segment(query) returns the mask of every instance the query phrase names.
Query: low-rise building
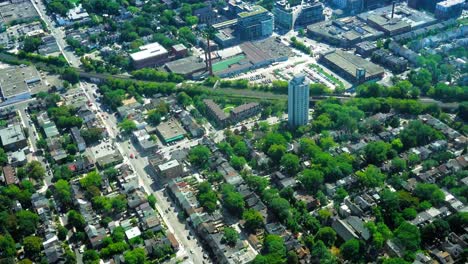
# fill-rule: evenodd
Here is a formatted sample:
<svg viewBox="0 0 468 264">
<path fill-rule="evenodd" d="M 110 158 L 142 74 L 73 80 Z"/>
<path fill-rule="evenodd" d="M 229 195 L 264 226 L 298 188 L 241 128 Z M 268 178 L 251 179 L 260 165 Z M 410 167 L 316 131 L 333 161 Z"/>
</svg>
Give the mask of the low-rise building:
<svg viewBox="0 0 468 264">
<path fill-rule="evenodd" d="M 14 151 L 20 149 L 21 149 L 27 146 L 27 140 L 23 131 L 22 127 L 18 124 L 17 125 L 13 125 L 2 129 L 0 131 L 0 138 L 2 146 L 6 151 Z"/>
<path fill-rule="evenodd" d="M 182 177 L 184 173 L 182 164 L 180 163 L 176 160 L 171 160 L 167 162 L 157 166 L 157 171 L 158 171 L 160 175 L 166 179 L 173 179 L 175 178 Z"/>
<path fill-rule="evenodd" d="M 74 141 L 77 146 L 79 151 L 81 152 L 86 150 L 86 144 L 82 136 L 81 135 L 80 130 L 76 127 L 74 127 L 70 129 L 72 137 Z"/>
<path fill-rule="evenodd" d="M 172 118 L 168 120 L 164 122 L 163 122 L 156 127 L 157 131 L 158 134 L 164 143 L 166 144 L 183 139 L 186 133 L 185 131 L 177 120 L 173 118 Z"/>
<path fill-rule="evenodd" d="M 161 65 L 165 63 L 169 57 L 169 53 L 163 46 L 156 42 L 139 47 L 140 51 L 130 54 L 133 64 L 135 68 L 152 67 Z"/>
</svg>

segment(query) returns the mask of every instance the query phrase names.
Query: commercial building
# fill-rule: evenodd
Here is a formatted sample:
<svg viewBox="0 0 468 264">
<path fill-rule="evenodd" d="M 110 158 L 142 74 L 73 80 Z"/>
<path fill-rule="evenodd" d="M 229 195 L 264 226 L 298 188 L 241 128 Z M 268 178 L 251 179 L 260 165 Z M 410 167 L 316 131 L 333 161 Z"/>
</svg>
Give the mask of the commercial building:
<svg viewBox="0 0 468 264">
<path fill-rule="evenodd" d="M 320 41 L 324 41 L 332 45 L 343 47 L 351 47 L 363 41 L 372 41 L 383 37 L 384 33 L 371 27 L 365 22 L 360 20 L 355 17 L 346 17 L 341 19 L 325 21 L 308 26 L 307 31 L 308 37 Z"/>
<path fill-rule="evenodd" d="M 437 3 L 444 1 L 442 0 L 408 0 L 408 6 L 415 9 L 424 9 L 429 11 L 434 12 L 434 11 L 436 7 Z"/>
<path fill-rule="evenodd" d="M 293 128 L 304 125 L 308 124 L 309 110 L 309 97 L 310 87 L 309 89 L 310 81 L 308 78 L 301 74 L 296 76 L 289 82 L 288 89 L 288 120 L 289 126 Z"/>
<path fill-rule="evenodd" d="M 339 8 L 348 13 L 355 14 L 363 11 L 364 7 L 364 1 L 362 0 L 333 0 L 334 5 Z"/>
<path fill-rule="evenodd" d="M 176 160 L 171 160 L 167 162 L 157 166 L 158 171 L 161 176 L 166 179 L 173 179 L 178 177 L 182 177 L 184 173 L 182 164 L 181 164 Z"/>
<path fill-rule="evenodd" d="M 428 14 L 411 8 L 403 4 L 395 4 L 394 6 L 390 5 L 380 8 L 359 14 L 357 17 L 376 29 L 383 32 L 388 35 L 392 36 L 400 34 L 431 25 L 436 23 L 437 21 L 434 17 Z"/>
<path fill-rule="evenodd" d="M 0 87 L 2 99 L 9 102 L 10 104 L 21 101 L 31 98 L 31 95 L 45 89 L 45 87 L 42 83 L 39 72 L 34 67 L 30 66 L 14 66 L 16 67 L 11 67 L 0 69 Z"/>
<path fill-rule="evenodd" d="M 381 79 L 384 74 L 384 69 L 377 65 L 353 54 L 339 50 L 330 51 L 320 55 L 320 62 L 340 75 L 351 82 L 357 84 L 370 80 Z"/>
<path fill-rule="evenodd" d="M 19 125 L 14 125 L 1 129 L 0 132 L 0 138 L 2 146 L 6 151 L 15 151 L 23 148 L 27 146 L 27 140 L 23 131 L 22 127 Z"/>
<path fill-rule="evenodd" d="M 238 14 L 238 28 L 240 32 L 240 40 L 253 40 L 267 37 L 272 35 L 274 26 L 274 19 L 273 14 L 263 7 L 258 5 L 251 6 L 246 6 L 244 11 Z"/>
<path fill-rule="evenodd" d="M 307 25 L 318 22 L 324 20 L 323 8 L 323 4 L 319 2 L 313 1 L 305 1 L 296 6 L 291 6 L 288 1 L 284 0 L 276 1 L 273 11 L 275 18 L 275 26 L 282 29 L 291 30 L 297 25 Z"/>
<path fill-rule="evenodd" d="M 364 42 L 358 43 L 356 46 L 356 53 L 364 57 L 368 57 L 372 55 L 372 53 L 378 49 L 376 44 L 366 41 Z"/>
<path fill-rule="evenodd" d="M 464 8 L 465 2 L 465 0 L 447 0 L 436 4 L 435 12 L 435 16 L 440 19 L 446 19 L 459 17 L 462 13 Z"/>
<path fill-rule="evenodd" d="M 193 79 L 198 79 L 202 77 L 206 71 L 206 64 L 202 60 L 202 59 L 194 56 L 190 56 L 185 58 L 165 63 L 164 68 L 167 72 L 179 74 L 186 78 Z"/>
<path fill-rule="evenodd" d="M 167 144 L 178 140 L 183 139 L 186 132 L 185 131 L 177 120 L 173 118 L 172 118 L 167 121 L 163 122 L 156 127 L 158 135 L 159 135 L 163 142 Z"/>
<path fill-rule="evenodd" d="M 154 149 L 157 148 L 157 143 L 155 138 L 154 141 L 145 129 L 139 129 L 141 130 L 134 131 L 132 132 L 133 138 L 138 144 L 139 147 L 144 151 L 149 151 Z"/>
<path fill-rule="evenodd" d="M 156 42 L 139 47 L 140 51 L 130 54 L 133 64 L 135 68 L 152 67 L 160 65 L 168 61 L 169 53 L 163 46 Z"/>
</svg>

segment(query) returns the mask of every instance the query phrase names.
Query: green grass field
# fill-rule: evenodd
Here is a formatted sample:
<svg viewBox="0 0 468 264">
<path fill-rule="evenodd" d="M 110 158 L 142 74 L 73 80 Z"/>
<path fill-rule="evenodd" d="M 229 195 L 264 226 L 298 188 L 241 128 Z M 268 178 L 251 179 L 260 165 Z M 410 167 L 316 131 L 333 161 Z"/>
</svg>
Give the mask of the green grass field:
<svg viewBox="0 0 468 264">
<path fill-rule="evenodd" d="M 229 68 L 229 66 L 239 62 L 240 61 L 245 58 L 245 55 L 239 55 L 228 59 L 214 63 L 213 66 L 213 71 L 216 72 L 222 71 Z"/>
</svg>

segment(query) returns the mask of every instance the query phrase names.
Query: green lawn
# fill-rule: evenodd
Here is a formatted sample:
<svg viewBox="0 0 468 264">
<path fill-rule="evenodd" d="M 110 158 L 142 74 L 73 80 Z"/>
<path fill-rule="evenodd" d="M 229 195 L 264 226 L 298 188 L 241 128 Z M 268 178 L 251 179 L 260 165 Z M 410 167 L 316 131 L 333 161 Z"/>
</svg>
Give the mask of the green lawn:
<svg viewBox="0 0 468 264">
<path fill-rule="evenodd" d="M 235 106 L 231 104 L 227 104 L 224 109 L 223 108 L 224 113 L 229 114 L 231 109 L 235 108 Z"/>
<path fill-rule="evenodd" d="M 335 86 L 337 86 L 343 89 L 344 87 L 344 86 L 343 82 L 334 76 L 325 71 L 319 66 L 315 64 L 310 64 L 309 66 L 325 76 L 335 84 Z"/>
</svg>

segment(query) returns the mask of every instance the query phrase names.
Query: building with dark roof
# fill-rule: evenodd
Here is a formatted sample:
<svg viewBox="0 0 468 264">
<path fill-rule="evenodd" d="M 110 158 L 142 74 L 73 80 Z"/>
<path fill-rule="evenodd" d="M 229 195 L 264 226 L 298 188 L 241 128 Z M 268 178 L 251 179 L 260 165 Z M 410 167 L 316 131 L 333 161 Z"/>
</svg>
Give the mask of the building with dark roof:
<svg viewBox="0 0 468 264">
<path fill-rule="evenodd" d="M 204 75 L 202 74 L 206 72 L 206 65 L 204 61 L 198 57 L 192 56 L 168 62 L 164 65 L 164 69 L 169 72 L 178 74 L 191 79 L 197 79 Z"/>
<path fill-rule="evenodd" d="M 82 136 L 81 135 L 80 130 L 76 127 L 74 127 L 70 129 L 73 140 L 78 147 L 78 150 L 81 152 L 86 150 L 86 144 Z"/>
<path fill-rule="evenodd" d="M 229 120 L 228 117 L 220 107 L 213 100 L 209 99 L 204 99 L 203 101 L 207 108 L 207 112 L 209 116 L 218 126 L 223 127 L 227 126 L 229 124 Z"/>
<path fill-rule="evenodd" d="M 381 79 L 384 73 L 384 69 L 377 65 L 353 54 L 339 50 L 335 50 L 320 55 L 320 62 L 335 71 L 344 78 L 348 80 L 353 83 L 361 83 L 370 80 Z"/>
<path fill-rule="evenodd" d="M 393 55 L 392 53 L 388 51 L 383 49 L 380 49 L 373 52 L 372 57 L 372 61 L 376 63 L 378 63 L 386 67 L 395 73 L 400 73 L 406 71 L 408 67 L 408 61 L 402 57 L 398 57 Z"/>
<path fill-rule="evenodd" d="M 20 149 L 21 149 L 27 146 L 27 140 L 23 131 L 22 127 L 19 125 L 14 125 L 1 129 L 0 132 L 0 137 L 1 143 L 3 147 L 6 151 L 14 151 Z"/>
<path fill-rule="evenodd" d="M 11 166 L 8 165 L 3 167 L 3 174 L 4 180 L 6 185 L 16 184 L 20 182 L 16 176 L 16 174 L 15 169 Z"/>
</svg>

